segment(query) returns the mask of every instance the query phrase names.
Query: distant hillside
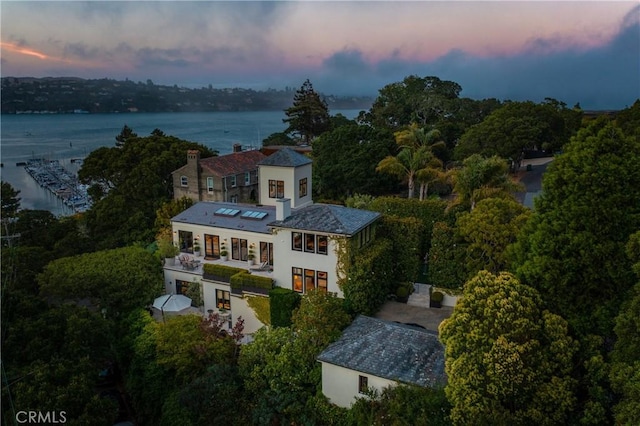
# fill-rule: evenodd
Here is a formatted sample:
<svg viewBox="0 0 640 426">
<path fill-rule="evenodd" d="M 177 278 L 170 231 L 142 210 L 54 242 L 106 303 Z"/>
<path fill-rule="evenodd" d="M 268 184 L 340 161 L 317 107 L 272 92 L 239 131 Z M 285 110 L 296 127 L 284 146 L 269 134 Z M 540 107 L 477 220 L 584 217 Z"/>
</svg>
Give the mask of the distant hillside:
<svg viewBox="0 0 640 426">
<path fill-rule="evenodd" d="M 282 110 L 291 106 L 296 89 L 292 88 L 281 90 L 270 89 L 265 91 L 238 88 L 216 89 L 211 87 L 194 89 L 175 86 L 156 85 L 150 79 L 146 82 L 120 81 L 109 79 L 100 79 L 88 80 L 74 77 L 54 78 L 5 77 L 1 79 L 2 101 L 1 113 L 6 114 L 35 113 L 116 113 L 139 112 L 181 112 Z M 369 109 L 373 101 L 371 97 L 341 97 L 323 94 L 331 110 L 340 109 Z"/>
</svg>

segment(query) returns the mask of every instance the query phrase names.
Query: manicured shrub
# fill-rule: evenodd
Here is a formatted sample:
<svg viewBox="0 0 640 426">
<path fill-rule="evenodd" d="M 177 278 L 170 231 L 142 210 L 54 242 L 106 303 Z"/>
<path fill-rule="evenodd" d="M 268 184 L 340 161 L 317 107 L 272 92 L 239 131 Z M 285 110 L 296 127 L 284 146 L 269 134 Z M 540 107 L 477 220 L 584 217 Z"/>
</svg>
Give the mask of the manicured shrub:
<svg viewBox="0 0 640 426">
<path fill-rule="evenodd" d="M 257 289 L 267 290 L 271 290 L 273 287 L 273 281 L 271 278 L 249 274 L 247 271 L 243 270 L 242 272 L 237 273 L 230 277 L 230 284 L 231 288 L 250 291 Z"/>
<path fill-rule="evenodd" d="M 230 278 L 234 275 L 241 272 L 246 272 L 246 270 L 242 268 L 239 268 L 216 264 L 203 264 L 203 278 L 208 279 L 218 280 L 226 282 L 230 282 Z"/>
</svg>

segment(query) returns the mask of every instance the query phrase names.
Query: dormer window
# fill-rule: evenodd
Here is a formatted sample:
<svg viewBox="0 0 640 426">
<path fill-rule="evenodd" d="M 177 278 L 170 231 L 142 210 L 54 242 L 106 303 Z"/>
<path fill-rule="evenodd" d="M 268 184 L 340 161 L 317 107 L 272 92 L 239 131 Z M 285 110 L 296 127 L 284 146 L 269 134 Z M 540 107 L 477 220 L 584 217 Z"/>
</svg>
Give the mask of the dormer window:
<svg viewBox="0 0 640 426">
<path fill-rule="evenodd" d="M 181 179 L 181 186 L 183 187 L 187 187 L 188 185 L 188 180 L 187 176 L 182 175 L 180 179 Z"/>
</svg>

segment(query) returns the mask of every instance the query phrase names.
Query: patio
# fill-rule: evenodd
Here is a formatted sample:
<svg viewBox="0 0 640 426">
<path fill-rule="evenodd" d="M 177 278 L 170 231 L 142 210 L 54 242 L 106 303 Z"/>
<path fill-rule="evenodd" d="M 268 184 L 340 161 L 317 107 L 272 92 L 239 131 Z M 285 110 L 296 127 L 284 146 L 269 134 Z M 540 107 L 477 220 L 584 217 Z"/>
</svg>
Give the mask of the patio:
<svg viewBox="0 0 640 426">
<path fill-rule="evenodd" d="M 229 259 L 225 261 L 220 259 L 206 259 L 202 256 L 196 257 L 191 254 L 182 253 L 177 257 L 174 265 L 169 265 L 165 263 L 164 268 L 177 271 L 184 271 L 196 274 L 202 277 L 203 271 L 203 265 L 208 264 L 217 264 L 237 268 L 246 269 L 251 274 L 271 278 L 273 276 L 272 271 L 266 270 L 257 270 L 261 264 L 257 263 L 252 266 L 249 266 L 247 261 L 242 261 Z M 191 260 L 182 264 L 178 260 L 179 257 L 184 255 L 189 256 Z"/>
</svg>

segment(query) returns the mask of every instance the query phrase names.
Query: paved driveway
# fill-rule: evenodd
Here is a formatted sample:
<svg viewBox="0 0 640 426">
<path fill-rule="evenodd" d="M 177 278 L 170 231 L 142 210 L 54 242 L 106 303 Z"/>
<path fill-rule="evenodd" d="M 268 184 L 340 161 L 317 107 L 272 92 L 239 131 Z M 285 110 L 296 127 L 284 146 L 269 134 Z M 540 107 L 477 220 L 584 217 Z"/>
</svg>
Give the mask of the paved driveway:
<svg viewBox="0 0 640 426">
<path fill-rule="evenodd" d="M 421 325 L 429 330 L 438 331 L 438 326 L 444 319 L 449 317 L 453 311 L 453 307 L 431 308 L 427 308 L 409 305 L 393 301 L 387 301 L 380 310 L 374 317 L 390 321 L 395 321 L 403 323 L 415 323 Z"/>
</svg>

